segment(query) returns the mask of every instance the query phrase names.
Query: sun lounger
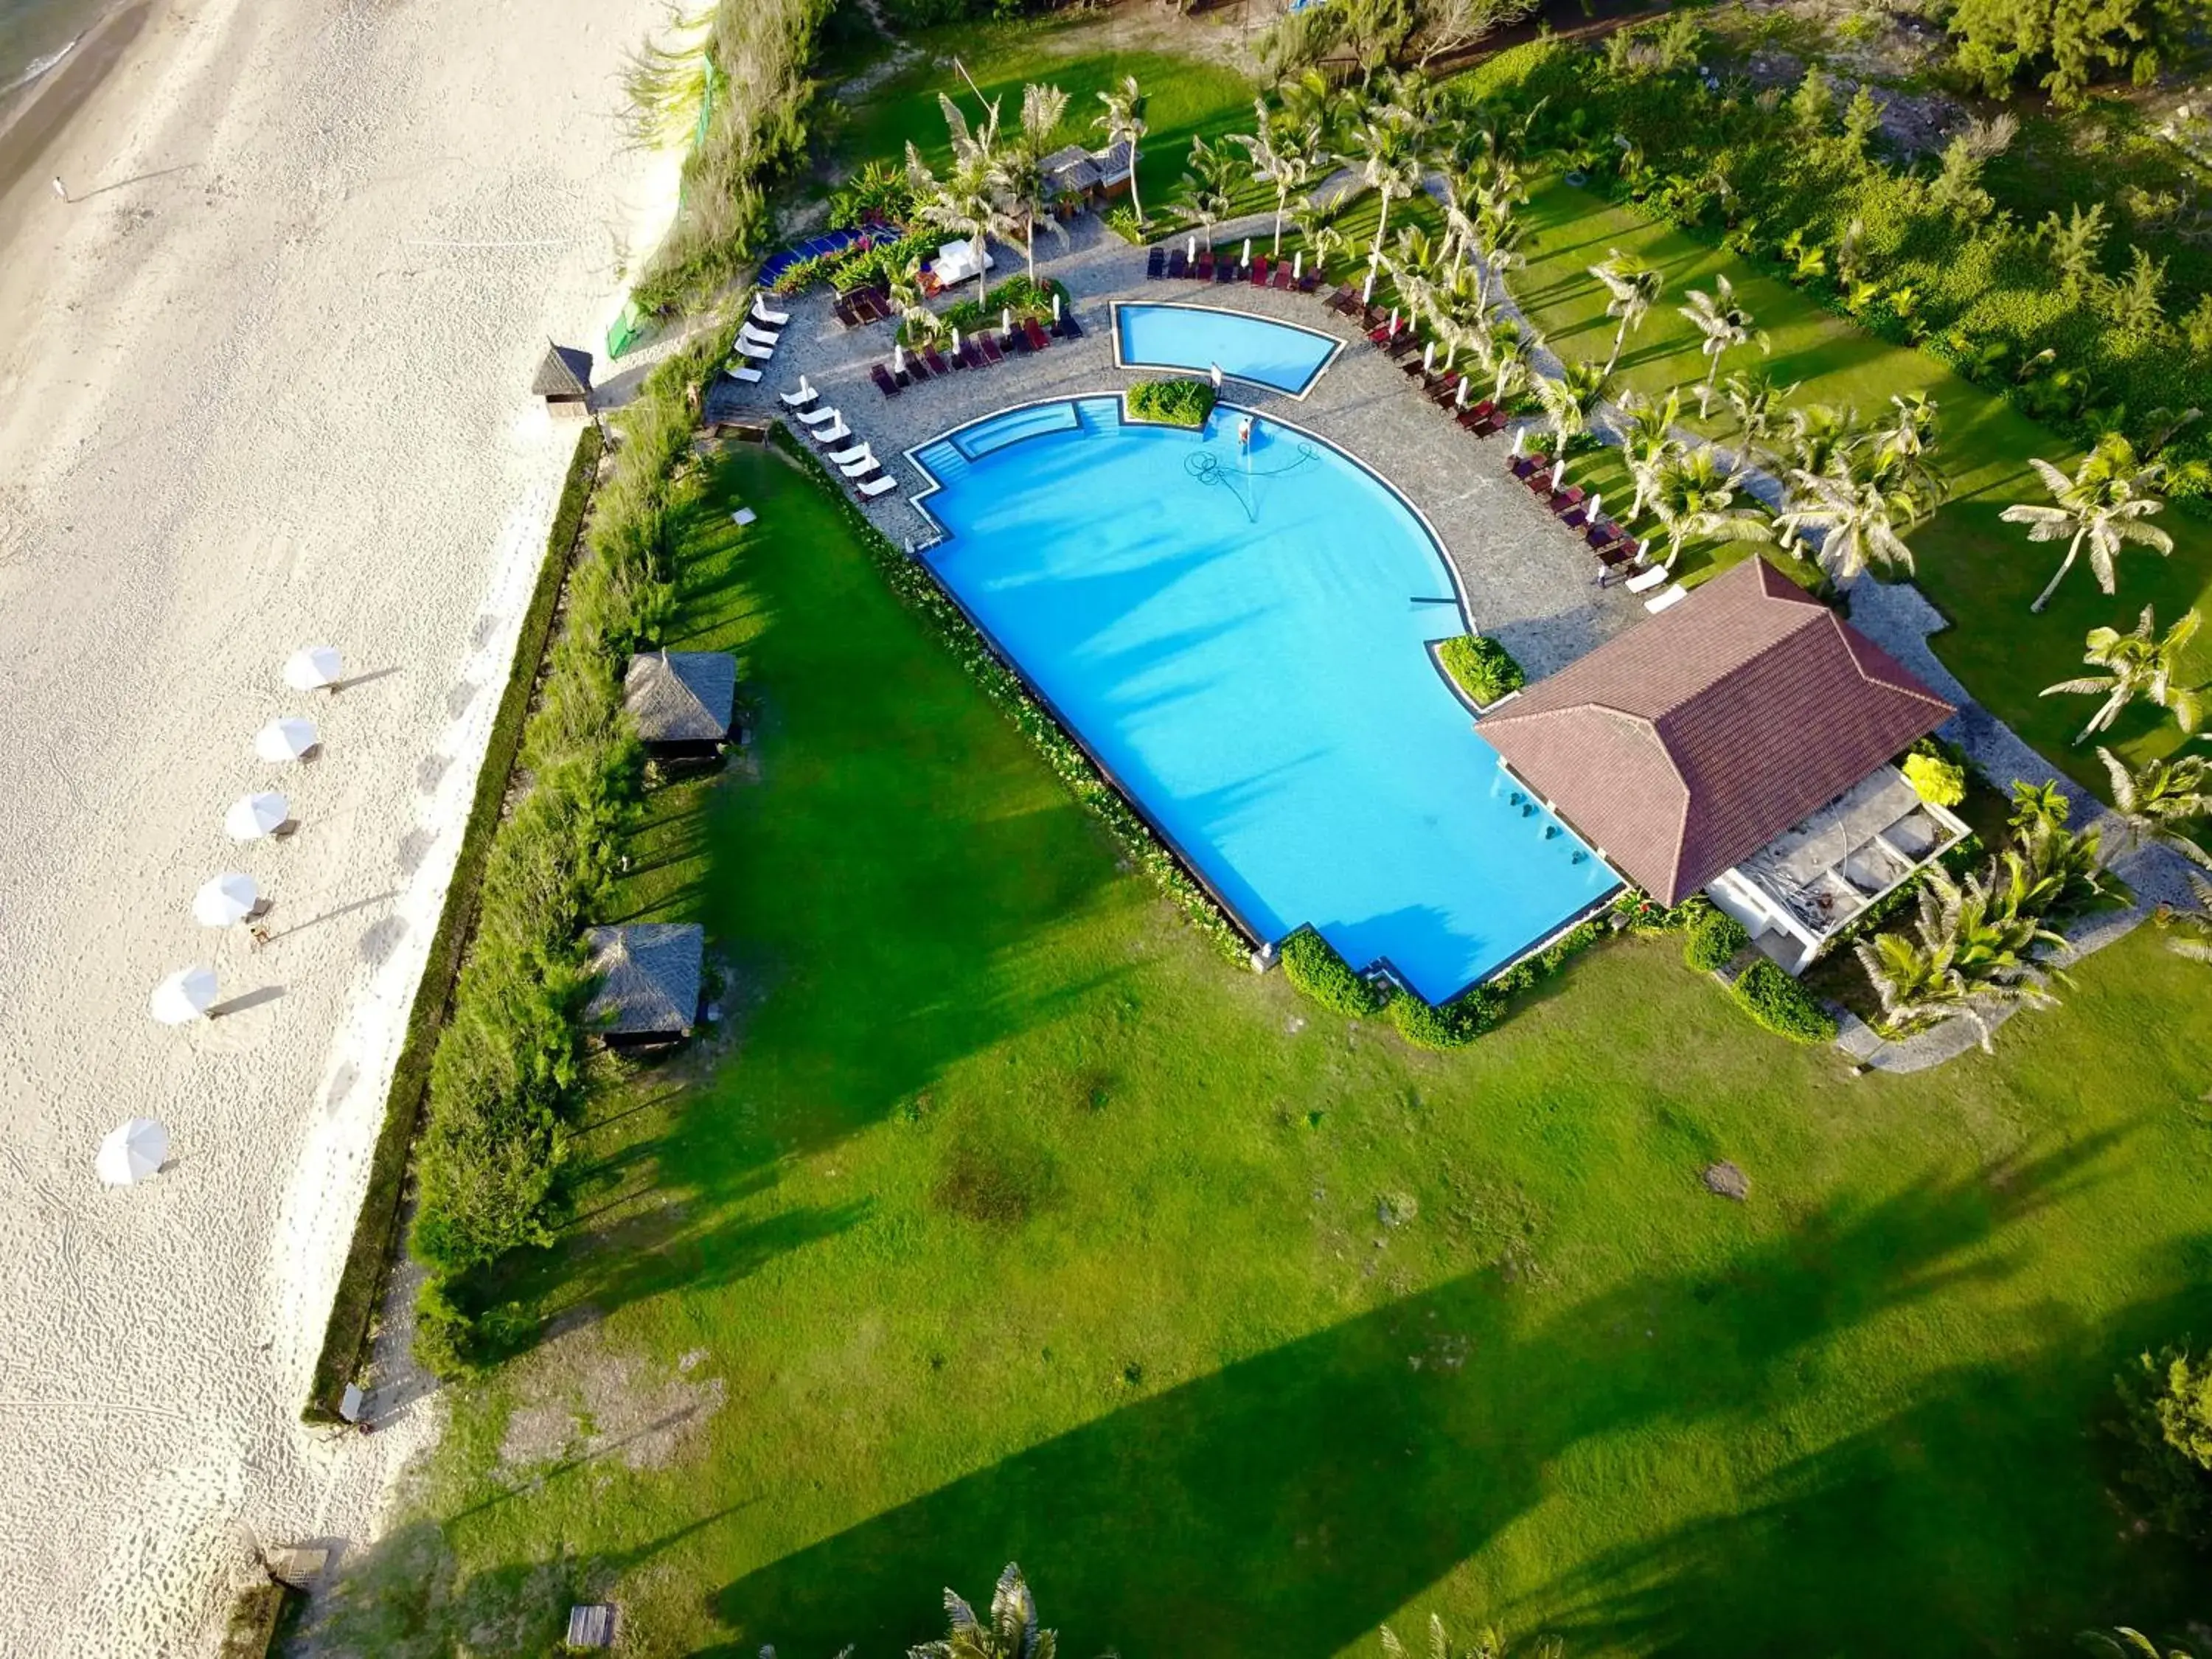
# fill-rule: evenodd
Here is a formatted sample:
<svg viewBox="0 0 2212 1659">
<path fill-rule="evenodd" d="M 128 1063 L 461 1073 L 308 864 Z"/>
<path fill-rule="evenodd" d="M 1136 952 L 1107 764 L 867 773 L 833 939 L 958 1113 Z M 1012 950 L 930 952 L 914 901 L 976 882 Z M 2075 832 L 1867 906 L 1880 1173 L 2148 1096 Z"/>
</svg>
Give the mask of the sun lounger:
<svg viewBox="0 0 2212 1659">
<path fill-rule="evenodd" d="M 1339 287 L 1325 303 L 1330 310 L 1348 315 L 1354 313 L 1358 308 L 1354 290 L 1348 285 Z"/>
<path fill-rule="evenodd" d="M 839 469 L 846 477 L 856 479 L 871 475 L 880 470 L 880 464 L 864 443 L 860 455 L 848 464 L 842 465 Z"/>
<path fill-rule="evenodd" d="M 1233 258 L 1223 258 L 1217 261 L 1214 280 L 1218 285 L 1232 283 L 1237 280 L 1239 267 Z"/>
<path fill-rule="evenodd" d="M 780 341 L 781 332 L 757 327 L 750 319 L 741 324 L 739 337 L 773 349 Z"/>
<path fill-rule="evenodd" d="M 811 434 L 817 443 L 824 447 L 842 441 L 852 437 L 851 430 L 841 418 L 826 428 L 815 428 Z"/>
<path fill-rule="evenodd" d="M 807 427 L 818 429 L 834 423 L 840 417 L 836 407 L 822 405 L 811 410 L 799 410 L 794 417 Z"/>
<path fill-rule="evenodd" d="M 736 354 L 757 362 L 768 362 L 773 357 L 773 349 L 765 349 L 741 338 L 735 347 Z"/>
<path fill-rule="evenodd" d="M 988 363 L 995 365 L 1004 361 L 1005 350 L 999 343 L 987 334 L 980 337 L 980 348 Z"/>
<path fill-rule="evenodd" d="M 1167 258 L 1166 252 L 1163 247 L 1155 246 L 1149 251 L 1147 260 L 1146 275 L 1148 279 L 1156 280 L 1163 278 L 1165 274 Z"/>
<path fill-rule="evenodd" d="M 1290 291 L 1293 284 L 1291 263 L 1279 258 L 1274 263 L 1271 281 L 1271 287 L 1279 291 Z"/>
<path fill-rule="evenodd" d="M 1516 477 L 1525 480 L 1540 469 L 1548 469 L 1552 458 L 1538 451 L 1510 457 L 1507 463 L 1509 470 Z"/>
<path fill-rule="evenodd" d="M 1656 587 L 1668 580 L 1669 572 L 1666 564 L 1657 563 L 1648 567 L 1630 578 L 1626 585 L 1630 592 L 1642 593 Z"/>
<path fill-rule="evenodd" d="M 1383 349 L 1387 356 L 1394 359 L 1401 358 L 1421 349 L 1421 343 L 1414 330 L 1409 327 L 1402 327 L 1397 335 L 1384 343 Z"/>
<path fill-rule="evenodd" d="M 1022 326 L 1023 336 L 1032 351 L 1042 350 L 1048 347 L 1049 340 L 1034 319 L 1026 321 Z"/>
<path fill-rule="evenodd" d="M 1584 493 L 1579 485 L 1569 485 L 1562 489 L 1548 492 L 1550 509 L 1556 514 L 1565 514 L 1579 506 L 1583 499 Z M 1571 521 L 1578 525 L 1582 520 L 1577 518 Z"/>
<path fill-rule="evenodd" d="M 1189 275 L 1197 281 L 1210 282 L 1213 276 L 1214 263 L 1212 252 L 1210 249 L 1197 255 L 1191 265 Z"/>
<path fill-rule="evenodd" d="M 932 374 L 940 376 L 948 373 L 948 364 L 933 346 L 924 349 L 922 359 Z"/>
<path fill-rule="evenodd" d="M 813 387 L 806 377 L 803 374 L 797 388 L 793 391 L 778 394 L 779 399 L 787 409 L 799 410 L 817 402 L 819 396 L 818 390 Z"/>
<path fill-rule="evenodd" d="M 1309 295 L 1315 294 L 1322 279 L 1319 264 L 1317 261 L 1314 267 L 1294 279 L 1294 284 L 1299 293 Z"/>
<path fill-rule="evenodd" d="M 872 498 L 896 488 L 896 481 L 894 476 L 887 471 L 856 485 L 858 492 L 861 496 Z"/>
<path fill-rule="evenodd" d="M 1265 287 L 1267 282 L 1271 263 L 1267 256 L 1256 256 L 1248 269 L 1248 281 L 1252 287 Z"/>
<path fill-rule="evenodd" d="M 1065 339 L 1071 340 L 1081 338 L 1082 330 L 1072 310 L 1064 310 L 1061 317 L 1053 326 L 1050 331 Z"/>
<path fill-rule="evenodd" d="M 833 312 L 842 325 L 849 329 L 859 325 L 860 319 L 853 308 L 850 301 L 846 296 L 839 295 L 833 300 Z"/>
<path fill-rule="evenodd" d="M 824 457 L 831 464 L 842 467 L 870 453 L 866 440 L 855 443 L 847 449 L 828 453 Z"/>
<path fill-rule="evenodd" d="M 901 389 L 893 378 L 890 372 L 884 365 L 879 363 L 871 367 L 871 377 L 879 392 L 886 398 L 897 396 Z"/>
<path fill-rule="evenodd" d="M 1487 399 L 1482 399 L 1457 412 L 1455 417 L 1458 424 L 1471 430 L 1479 429 L 1495 412 L 1495 406 Z"/>
<path fill-rule="evenodd" d="M 1665 611 L 1687 597 L 1687 589 L 1677 582 L 1645 602 L 1646 611 L 1654 614 Z"/>
<path fill-rule="evenodd" d="M 1578 502 L 1567 504 L 1563 507 L 1556 497 L 1553 507 L 1559 516 L 1563 524 L 1571 528 L 1580 528 L 1585 524 L 1587 518 L 1587 507 Z"/>
<path fill-rule="evenodd" d="M 734 380 L 746 383 L 759 383 L 763 378 L 762 371 L 750 368 L 736 368 L 727 371 Z"/>
<path fill-rule="evenodd" d="M 1167 276 L 1170 279 L 1181 279 L 1188 275 L 1188 264 L 1185 253 L 1178 248 L 1170 254 L 1167 264 Z"/>
<path fill-rule="evenodd" d="M 1618 526 L 1610 521 L 1601 520 L 1589 523 L 1584 532 L 1585 539 L 1594 550 L 1601 553 L 1619 546 L 1626 538 Z"/>
<path fill-rule="evenodd" d="M 775 311 L 767 306 L 764 295 L 756 292 L 751 310 L 753 319 L 763 325 L 780 328 L 788 324 L 791 319 L 788 312 Z"/>
</svg>

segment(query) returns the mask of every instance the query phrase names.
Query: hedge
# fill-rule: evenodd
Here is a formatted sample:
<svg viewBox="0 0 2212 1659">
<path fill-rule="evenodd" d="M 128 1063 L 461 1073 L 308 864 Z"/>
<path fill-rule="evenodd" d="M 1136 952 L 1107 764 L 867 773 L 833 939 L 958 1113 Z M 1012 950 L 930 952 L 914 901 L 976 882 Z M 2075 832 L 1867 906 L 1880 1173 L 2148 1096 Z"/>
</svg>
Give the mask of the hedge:
<svg viewBox="0 0 2212 1659">
<path fill-rule="evenodd" d="M 1437 647 L 1439 656 L 1455 680 L 1478 704 L 1486 706 L 1523 687 L 1527 682 L 1526 672 L 1504 645 L 1492 637 L 1467 634 L 1445 640 Z"/>
<path fill-rule="evenodd" d="M 1194 428 L 1203 427 L 1216 402 L 1216 392 L 1210 383 L 1202 380 L 1178 379 L 1141 381 L 1132 386 L 1127 395 L 1127 410 L 1133 418 Z"/>
<path fill-rule="evenodd" d="M 337 1289 L 302 1418 L 311 1422 L 336 1421 L 343 1389 L 359 1369 L 395 1245 L 409 1158 L 428 1080 L 430 1056 L 450 1007 L 455 979 L 471 928 L 489 843 L 517 758 L 524 721 L 603 452 L 599 428 L 581 428 L 547 542 L 547 553 L 518 634 L 515 654 L 490 732 L 461 845 L 387 1095 L 384 1121 L 373 1152 L 368 1182 Z"/>
<path fill-rule="evenodd" d="M 1716 908 L 1705 910 L 1689 927 L 1683 948 L 1683 960 L 1691 969 L 1710 972 L 1722 969 L 1751 943 L 1748 931 L 1739 921 Z"/>
<path fill-rule="evenodd" d="M 1286 977 L 1297 989 L 1325 1008 L 1355 1019 L 1372 1015 L 1384 1006 L 1383 994 L 1370 981 L 1358 974 L 1315 929 L 1304 926 L 1282 941 L 1278 957 Z"/>
<path fill-rule="evenodd" d="M 1839 1030 L 1837 1019 L 1818 1003 L 1810 992 L 1768 958 L 1762 957 L 1750 964 L 1732 987 L 1732 994 L 1758 1024 L 1782 1036 L 1806 1043 L 1825 1043 L 1835 1041 Z"/>
</svg>

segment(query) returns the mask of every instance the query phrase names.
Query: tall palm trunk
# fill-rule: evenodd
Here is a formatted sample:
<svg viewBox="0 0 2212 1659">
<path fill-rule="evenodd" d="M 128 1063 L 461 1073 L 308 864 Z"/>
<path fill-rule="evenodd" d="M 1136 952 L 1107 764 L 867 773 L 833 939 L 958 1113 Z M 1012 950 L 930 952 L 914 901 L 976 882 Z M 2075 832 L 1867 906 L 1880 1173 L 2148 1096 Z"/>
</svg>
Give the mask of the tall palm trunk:
<svg viewBox="0 0 2212 1659">
<path fill-rule="evenodd" d="M 1709 417 L 1711 399 L 1716 386 L 1718 368 L 1724 351 L 1717 350 L 1709 353 L 1709 367 L 1706 375 L 1700 384 L 1700 419 Z"/>
<path fill-rule="evenodd" d="M 1287 202 L 1287 191 L 1279 188 L 1271 259 L 1279 259 L 1284 218 Z"/>
<path fill-rule="evenodd" d="M 1376 234 L 1371 252 L 1379 255 L 1383 248 L 1387 228 L 1388 214 L 1391 198 L 1390 192 L 1387 186 L 1381 191 L 1382 204 Z"/>
<path fill-rule="evenodd" d="M 1146 220 L 1142 211 L 1138 184 L 1138 153 L 1136 142 L 1133 137 L 1129 140 L 1131 151 L 1130 162 L 1130 185 L 1132 205 L 1139 228 Z"/>
<path fill-rule="evenodd" d="M 1613 346 L 1600 377 L 1601 381 L 1609 380 L 1613 374 L 1625 344 L 1626 335 L 1628 330 L 1628 319 L 1625 315 L 1620 321 Z"/>
<path fill-rule="evenodd" d="M 2085 523 L 2077 530 L 2069 544 L 2067 553 L 2051 580 L 2031 606 L 2032 613 L 2040 613 L 2075 561 L 2081 544 L 2088 532 L 2089 526 Z"/>
</svg>

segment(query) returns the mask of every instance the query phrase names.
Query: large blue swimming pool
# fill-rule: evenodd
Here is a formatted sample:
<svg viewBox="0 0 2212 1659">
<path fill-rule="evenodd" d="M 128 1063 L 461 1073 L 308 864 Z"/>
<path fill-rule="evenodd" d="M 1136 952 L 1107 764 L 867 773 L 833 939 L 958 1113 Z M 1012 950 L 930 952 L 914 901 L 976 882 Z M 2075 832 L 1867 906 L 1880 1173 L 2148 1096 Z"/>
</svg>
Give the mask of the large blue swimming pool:
<svg viewBox="0 0 2212 1659">
<path fill-rule="evenodd" d="M 1114 307 L 1117 361 L 1124 367 L 1182 369 L 1203 374 L 1217 364 L 1226 375 L 1302 398 L 1342 344 L 1330 335 L 1240 312 L 1188 305 L 1118 302 Z"/>
<path fill-rule="evenodd" d="M 1422 996 L 1440 1001 L 1503 965 L 1614 889 L 1615 878 L 1564 825 L 1518 795 L 1426 648 L 1464 628 L 1449 568 L 1424 525 L 1396 493 L 1338 450 L 1279 423 L 1257 419 L 1248 465 L 1237 440 L 1237 411 L 1219 411 L 1207 434 L 1121 422 L 1119 398 L 1102 397 L 1006 411 L 933 441 L 915 456 L 941 485 L 923 501 L 950 534 L 925 555 L 940 579 L 1039 689 L 1139 807 L 1256 936 L 1273 942 L 1310 922 L 1357 967 L 1385 960 Z"/>
</svg>

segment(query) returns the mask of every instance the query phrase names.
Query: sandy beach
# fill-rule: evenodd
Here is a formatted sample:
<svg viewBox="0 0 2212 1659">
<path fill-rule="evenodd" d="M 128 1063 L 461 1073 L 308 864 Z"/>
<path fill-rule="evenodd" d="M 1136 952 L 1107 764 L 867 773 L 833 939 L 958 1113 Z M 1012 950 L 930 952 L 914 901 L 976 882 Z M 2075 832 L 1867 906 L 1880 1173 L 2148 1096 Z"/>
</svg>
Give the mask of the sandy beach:
<svg viewBox="0 0 2212 1659">
<path fill-rule="evenodd" d="M 435 1401 L 410 1405 L 374 1437 L 318 1437 L 297 1419 L 361 1190 L 391 1068 L 574 434 L 531 409 L 527 381 L 549 337 L 599 349 L 629 258 L 666 221 L 672 165 L 627 149 L 617 123 L 620 58 L 659 15 L 653 0 L 506 0 L 458 9 L 407 0 L 146 0 L 61 72 L 76 79 L 15 134 L 0 189 L 0 1147 L 11 1193 L 0 1209 L 0 1573 L 12 1601 L 0 1646 L 10 1656 L 210 1653 L 229 1589 L 257 1545 L 367 1539 L 394 1469 L 433 1428 Z M 101 1135 L 134 1113 L 169 1127 L 173 1167 L 136 1188 L 102 1189 L 91 1164 Z M 187 907 L 201 880 L 234 867 L 274 899 L 265 949 L 196 926 Z M 204 961 L 219 972 L 222 1018 L 178 1030 L 152 1022 L 146 999 L 165 974 Z M 236 796 L 272 787 L 289 795 L 297 833 L 239 848 L 221 826 Z M 277 671 L 293 648 L 325 641 L 345 653 L 349 682 L 335 697 L 287 692 Z M 283 769 L 255 759 L 255 731 L 293 713 L 319 723 L 320 757 Z"/>
</svg>

